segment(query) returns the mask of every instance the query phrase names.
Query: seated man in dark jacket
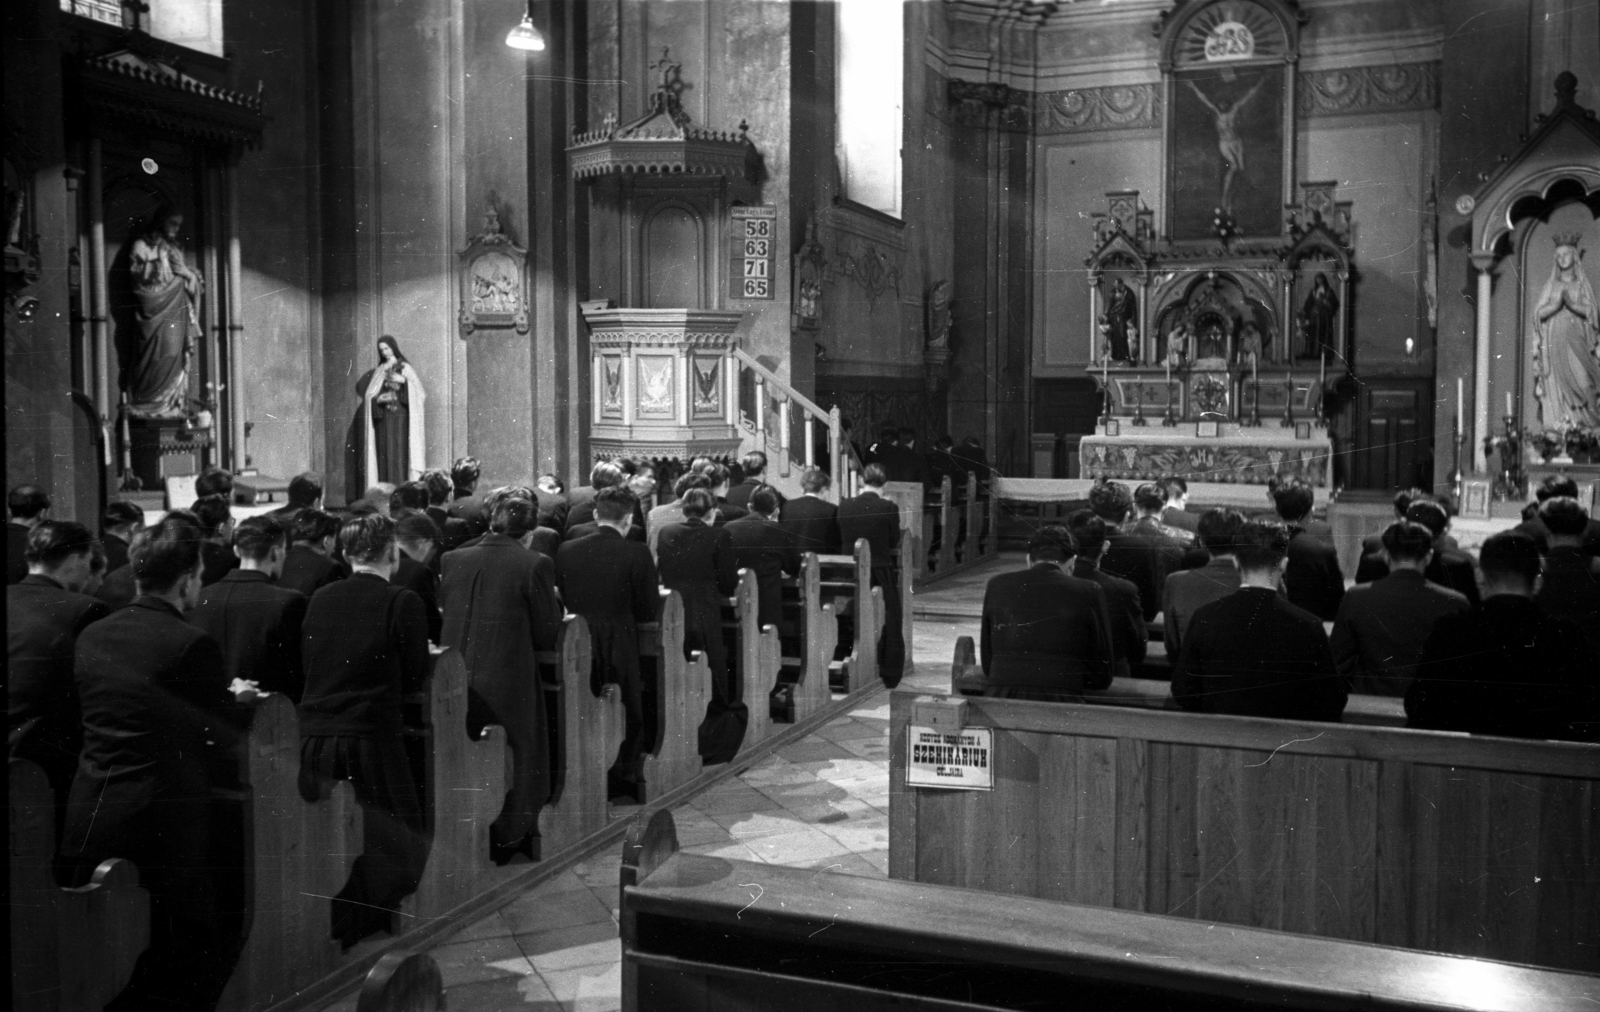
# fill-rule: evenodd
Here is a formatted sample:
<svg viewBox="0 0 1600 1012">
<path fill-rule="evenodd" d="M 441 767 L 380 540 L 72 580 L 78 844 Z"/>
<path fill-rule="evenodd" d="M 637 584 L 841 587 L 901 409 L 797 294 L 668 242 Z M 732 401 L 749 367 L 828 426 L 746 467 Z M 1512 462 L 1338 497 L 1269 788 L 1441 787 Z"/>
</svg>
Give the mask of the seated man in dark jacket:
<svg viewBox="0 0 1600 1012">
<path fill-rule="evenodd" d="M 743 473 L 743 479 L 729 489 L 726 496 L 727 501 L 732 505 L 748 509 L 750 496 L 760 487 L 772 488 L 766 482 L 765 474 L 768 464 L 767 454 L 759 450 L 753 450 L 741 456 L 739 463 Z M 781 507 L 785 499 L 776 489 L 772 489 Z"/>
<path fill-rule="evenodd" d="M 1272 496 L 1278 516 L 1288 527 L 1291 538 L 1283 579 L 1288 601 L 1312 613 L 1325 622 L 1334 620 L 1345 593 L 1344 583 L 1335 547 L 1331 541 L 1313 532 L 1310 525 L 1315 493 L 1310 485 L 1297 479 L 1288 479 L 1273 486 Z"/>
<path fill-rule="evenodd" d="M 304 624 L 303 658 L 307 684 L 298 709 L 302 735 L 300 792 L 308 801 L 326 797 L 334 781 L 349 780 L 364 813 L 364 852 L 354 863 L 349 880 L 332 901 L 332 936 L 348 948 L 371 933 L 387 929 L 400 900 L 418 887 L 428 851 L 418 789 L 409 766 L 403 738 L 402 699 L 424 687 L 430 666 L 423 602 L 412 592 L 389 583 L 396 562 L 395 525 L 390 518 L 375 513 L 354 517 L 339 530 L 340 546 L 354 573 L 322 589 L 311 599 Z"/>
<path fill-rule="evenodd" d="M 1369 560 L 1381 566 L 1383 562 L 1383 554 L 1382 531 L 1376 534 L 1363 538 L 1360 559 L 1354 579 L 1356 583 L 1369 582 L 1380 577 L 1383 571 L 1373 573 L 1368 570 Z M 1403 521 L 1412 502 L 1432 498 L 1425 492 L 1417 487 L 1399 491 L 1393 499 L 1394 521 Z"/>
<path fill-rule="evenodd" d="M 233 546 L 241 565 L 202 590 L 196 605 L 187 615 L 189 622 L 212 636 L 222 648 L 228 678 L 254 682 L 260 690 L 283 693 L 298 704 L 304 685 L 301 652 L 301 630 L 308 600 L 300 592 L 274 584 L 283 564 L 288 532 L 271 514 L 242 520 L 233 532 Z"/>
<path fill-rule="evenodd" d="M 980 639 L 980 659 L 987 681 L 985 695 L 1003 698 L 1069 702 L 1081 701 L 1083 690 L 1109 686 L 1115 662 L 1115 648 L 1105 593 L 1096 582 L 1069 575 L 1076 549 L 1070 532 L 1058 525 L 1048 525 L 1037 530 L 1029 539 L 1027 569 L 999 575 L 989 581 L 984 595 Z"/>
<path fill-rule="evenodd" d="M 128 985 L 107 1009 L 213 1008 L 237 957 L 238 936 L 224 929 L 211 868 L 242 865 L 243 853 L 221 853 L 211 838 L 213 788 L 232 786 L 228 758 L 237 743 L 237 714 L 217 642 L 182 617 L 201 592 L 201 528 L 190 513 L 176 510 L 136 536 L 129 550 L 139 593 L 131 605 L 88 627 L 78 638 L 75 670 L 83 718 L 83 749 L 70 797 L 61 853 L 63 873 L 73 886 L 86 882 L 100 862 L 115 856 L 133 861 L 151 902 L 150 945 L 140 956 Z"/>
<path fill-rule="evenodd" d="M 1163 587 L 1168 575 L 1182 566 L 1183 548 L 1177 541 L 1150 527 L 1137 530 L 1122 527 L 1133 511 L 1133 495 L 1125 484 L 1107 481 L 1096 484 L 1089 492 L 1090 509 L 1106 523 L 1109 546 L 1100 563 L 1102 571 L 1130 581 L 1138 588 L 1144 620 L 1153 620 L 1161 606 Z M 1164 506 L 1164 502 L 1153 504 L 1157 515 Z"/>
<path fill-rule="evenodd" d="M 592 647 L 592 674 L 587 690 L 598 694 L 604 684 L 616 684 L 620 689 L 625 718 L 625 737 L 608 775 L 608 793 L 613 797 L 643 798 L 643 754 L 652 745 L 657 685 L 645 681 L 638 648 L 638 624 L 657 620 L 660 603 L 656 565 L 648 548 L 625 537 L 633 515 L 635 497 L 625 487 L 602 488 L 594 498 L 595 534 L 562 544 L 556 556 L 556 579 L 568 609 L 588 621 Z"/>
<path fill-rule="evenodd" d="M 820 554 L 838 554 L 842 552 L 837 518 L 838 508 L 822 496 L 831 486 L 831 479 L 827 472 L 819 468 L 808 468 L 801 475 L 801 487 L 805 495 L 781 503 L 779 523 L 793 534 L 798 551 Z"/>
<path fill-rule="evenodd" d="M 1433 533 L 1422 525 L 1403 520 L 1391 525 L 1383 534 L 1384 554 L 1389 574 L 1374 582 L 1352 586 L 1343 601 L 1330 639 L 1336 665 L 1356 693 L 1404 697 L 1413 676 L 1417 659 L 1434 626 L 1441 618 L 1470 610 L 1467 597 L 1425 579 L 1425 570 L 1433 555 Z"/>
<path fill-rule="evenodd" d="M 870 546 L 872 586 L 882 588 L 884 625 L 879 642 L 880 677 L 890 689 L 903 678 L 906 648 L 903 627 L 903 606 L 908 603 L 901 600 L 899 545 L 901 531 L 899 506 L 882 495 L 887 476 L 881 464 L 873 463 L 863 469 L 861 494 L 841 501 L 837 512 L 842 548 L 845 553 L 853 553 L 856 540 L 866 540 Z"/>
<path fill-rule="evenodd" d="M 307 507 L 296 514 L 289 531 L 289 547 L 277 580 L 278 586 L 297 591 L 309 599 L 321 588 L 346 576 L 346 567 L 333 557 L 334 543 L 340 528 L 339 521 L 327 513 Z"/>
<path fill-rule="evenodd" d="M 1070 575 L 1099 584 L 1106 596 L 1115 657 L 1114 676 L 1131 678 L 1133 667 L 1144 660 L 1147 650 L 1148 631 L 1142 613 L 1138 588 L 1129 581 L 1103 572 L 1099 564 L 1108 543 L 1106 524 L 1090 510 L 1075 511 L 1068 519 L 1067 529 L 1071 534 L 1077 549 L 1076 560 Z"/>
<path fill-rule="evenodd" d="M 1207 562 L 1199 567 L 1172 573 L 1168 576 L 1163 589 L 1162 611 L 1164 630 L 1164 647 L 1170 663 L 1175 663 L 1181 652 L 1184 635 L 1196 612 L 1205 605 L 1233 594 L 1240 588 L 1240 577 L 1234 554 L 1234 538 L 1246 521 L 1243 514 L 1234 509 L 1214 508 L 1200 515 L 1197 531 L 1197 543 L 1207 552 Z"/>
<path fill-rule="evenodd" d="M 394 516 L 397 529 L 398 563 L 391 577 L 391 584 L 412 590 L 423 602 L 427 616 L 428 638 L 433 644 L 440 641 L 442 622 L 437 597 L 437 581 L 439 529 L 427 512 L 405 509 Z"/>
<path fill-rule="evenodd" d="M 135 504 L 124 500 L 115 500 L 107 503 L 101 517 L 102 542 L 105 548 L 106 573 L 114 572 L 128 563 L 128 549 L 133 536 L 144 527 L 144 511 Z"/>
<path fill-rule="evenodd" d="M 1537 506 L 1530 504 L 1533 510 L 1524 510 L 1524 521 L 1514 529 L 1534 537 L 1544 552 L 1549 551 L 1549 531 L 1537 508 L 1552 498 L 1566 498 L 1577 499 L 1579 491 L 1576 479 L 1566 474 L 1548 475 L 1535 491 Z M 1590 517 L 1580 538 L 1580 551 L 1591 558 L 1600 558 L 1600 519 Z"/>
<path fill-rule="evenodd" d="M 1513 531 L 1490 536 L 1479 551 L 1484 593 L 1480 607 L 1438 620 L 1426 644 L 1404 703 L 1411 727 L 1529 738 L 1593 739 L 1600 736 L 1596 712 L 1596 673 L 1582 631 L 1572 622 L 1545 614 L 1533 599 L 1541 565 L 1538 543 L 1529 535 Z"/>
<path fill-rule="evenodd" d="M 1583 547 L 1583 540 L 1590 521 L 1586 510 L 1574 499 L 1553 496 L 1540 505 L 1539 518 L 1548 532 L 1548 543 L 1541 585 L 1535 600 L 1548 615 L 1573 621 L 1584 631 L 1595 660 L 1595 670 L 1600 672 L 1600 560 L 1587 554 Z"/>
<path fill-rule="evenodd" d="M 1475 566 L 1470 555 L 1460 550 L 1448 533 L 1450 524 L 1449 514 L 1444 504 L 1427 497 L 1414 498 L 1407 508 L 1405 518 L 1408 522 L 1421 524 L 1433 533 L 1433 551 L 1424 573 L 1425 578 L 1431 582 L 1461 594 L 1475 607 L 1480 600 Z M 1356 583 L 1364 583 L 1379 579 L 1389 572 L 1386 557 L 1364 555 L 1358 567 Z"/>
<path fill-rule="evenodd" d="M 1335 668 L 1326 633 L 1318 617 L 1280 597 L 1275 586 L 1289 563 L 1290 532 L 1280 524 L 1251 522 L 1242 525 L 1235 538 L 1235 554 L 1241 574 L 1241 587 L 1236 593 L 1200 608 L 1192 619 L 1173 673 L 1172 692 L 1181 708 L 1203 712 L 1292 719 L 1338 721 L 1347 700 L 1347 688 Z"/>
<path fill-rule="evenodd" d="M 82 739 L 82 721 L 74 678 L 76 641 L 86 627 L 110 614 L 105 604 L 81 592 L 91 580 L 92 537 L 84 526 L 70 521 L 43 521 L 30 529 L 25 557 L 29 575 L 7 588 L 7 660 L 8 742 L 11 757 L 38 763 L 56 794 L 58 808 L 62 813 L 77 768 Z"/>
<path fill-rule="evenodd" d="M 759 592 L 759 624 L 778 626 L 782 616 L 782 579 L 784 575 L 794 576 L 799 570 L 799 554 L 793 536 L 776 522 L 779 506 L 777 491 L 762 484 L 747 498 L 749 511 L 747 515 L 729 523 L 726 528 L 733 541 L 736 565 L 756 573 Z"/>
</svg>

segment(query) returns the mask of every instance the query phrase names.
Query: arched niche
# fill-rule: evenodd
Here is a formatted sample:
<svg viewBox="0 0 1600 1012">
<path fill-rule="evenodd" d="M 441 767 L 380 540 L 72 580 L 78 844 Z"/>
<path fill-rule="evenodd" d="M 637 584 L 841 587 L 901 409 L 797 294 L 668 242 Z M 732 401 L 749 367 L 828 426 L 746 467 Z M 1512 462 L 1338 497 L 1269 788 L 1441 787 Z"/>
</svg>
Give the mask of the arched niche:
<svg viewBox="0 0 1600 1012">
<path fill-rule="evenodd" d="M 708 308 L 704 224 L 700 215 L 690 203 L 669 199 L 657 204 L 646 213 L 641 232 L 641 271 L 643 306 L 650 308 Z"/>
</svg>

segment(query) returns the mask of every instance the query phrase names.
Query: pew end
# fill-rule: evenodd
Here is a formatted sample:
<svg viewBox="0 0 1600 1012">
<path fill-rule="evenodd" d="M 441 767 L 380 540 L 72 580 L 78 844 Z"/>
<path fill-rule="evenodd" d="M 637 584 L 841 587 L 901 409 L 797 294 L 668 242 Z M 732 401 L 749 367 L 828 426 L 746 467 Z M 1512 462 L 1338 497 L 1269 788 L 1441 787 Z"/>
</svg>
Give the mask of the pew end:
<svg viewBox="0 0 1600 1012">
<path fill-rule="evenodd" d="M 399 950 L 384 953 L 365 977 L 357 999 L 356 1012 L 442 1012 L 446 1007 L 445 992 L 439 967 L 432 957 L 424 953 Z"/>
<path fill-rule="evenodd" d="M 685 611 L 682 597 L 677 591 L 661 590 L 661 618 L 654 625 L 654 637 L 648 635 L 645 623 L 640 625 L 641 655 L 657 657 L 656 740 L 644 757 L 644 795 L 640 803 L 651 803 L 695 779 L 704 769 L 699 750 L 698 728 L 705 714 L 711 687 L 711 669 L 701 650 L 685 657 Z"/>
<path fill-rule="evenodd" d="M 619 688 L 614 684 L 603 685 L 600 697 L 592 691 L 591 678 L 593 645 L 586 620 L 571 614 L 565 618 L 556 649 L 549 654 L 549 663 L 559 667 L 559 680 L 546 683 L 555 701 L 559 739 L 556 748 L 564 763 L 561 791 L 539 813 L 540 830 L 546 848 L 555 853 L 604 828 L 610 820 L 607 773 L 623 741 L 625 720 Z"/>
</svg>

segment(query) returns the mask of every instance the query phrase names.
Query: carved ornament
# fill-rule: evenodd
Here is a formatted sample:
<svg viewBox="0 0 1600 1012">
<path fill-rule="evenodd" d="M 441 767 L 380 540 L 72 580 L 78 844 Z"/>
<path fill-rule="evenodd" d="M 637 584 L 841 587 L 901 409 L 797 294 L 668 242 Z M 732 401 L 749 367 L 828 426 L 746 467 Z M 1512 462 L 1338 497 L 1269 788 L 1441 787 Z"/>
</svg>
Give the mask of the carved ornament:
<svg viewBox="0 0 1600 1012">
<path fill-rule="evenodd" d="M 1358 67 L 1300 73 L 1297 84 L 1298 112 L 1304 117 L 1431 109 L 1438 106 L 1438 65 L 1435 61 L 1410 64 Z"/>
<path fill-rule="evenodd" d="M 1087 131 L 1154 128 L 1160 126 L 1162 106 L 1159 87 L 1155 83 L 1080 89 L 1043 93 L 1038 96 L 1038 121 L 1040 134 L 1083 132 Z"/>
<path fill-rule="evenodd" d="M 891 288 L 898 294 L 902 275 L 900 266 L 874 244 L 867 243 L 856 252 L 847 252 L 843 261 L 842 273 L 856 281 L 866 294 L 870 306 L 875 306 L 876 300 Z"/>
<path fill-rule="evenodd" d="M 461 263 L 461 308 L 458 315 L 458 324 L 463 339 L 481 328 L 512 328 L 519 334 L 528 334 L 530 326 L 526 287 L 526 250 L 502 232 L 497 209 L 491 199 L 485 210 L 483 232 L 469 240 L 467 246 L 458 252 Z"/>
</svg>

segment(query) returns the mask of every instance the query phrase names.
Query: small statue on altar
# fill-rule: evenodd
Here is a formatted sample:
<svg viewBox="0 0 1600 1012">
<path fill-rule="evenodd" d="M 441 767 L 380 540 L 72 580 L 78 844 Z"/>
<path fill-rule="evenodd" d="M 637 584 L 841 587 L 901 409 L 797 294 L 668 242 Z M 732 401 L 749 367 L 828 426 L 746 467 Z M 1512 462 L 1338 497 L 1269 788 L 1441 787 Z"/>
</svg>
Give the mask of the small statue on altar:
<svg viewBox="0 0 1600 1012">
<path fill-rule="evenodd" d="M 1136 299 L 1131 289 L 1119 278 L 1113 284 L 1102 319 L 1110 346 L 1110 358 L 1116 361 L 1131 361 L 1130 348 L 1137 347 L 1138 330 L 1137 323 L 1138 308 Z"/>
<path fill-rule="evenodd" d="M 1126 325 L 1125 331 L 1130 364 L 1138 365 L 1141 357 L 1138 336 L 1138 328 L 1131 322 Z"/>
<path fill-rule="evenodd" d="M 1164 364 L 1170 368 L 1180 368 L 1187 360 L 1189 356 L 1190 336 L 1188 329 L 1184 324 L 1178 323 L 1167 335 L 1165 360 Z"/>
<path fill-rule="evenodd" d="M 1302 355 L 1309 358 L 1321 358 L 1326 352 L 1336 357 L 1341 353 L 1335 331 L 1337 316 L 1340 303 L 1325 274 L 1319 273 L 1313 281 L 1312 289 L 1303 304 L 1297 320 L 1302 336 Z"/>
<path fill-rule="evenodd" d="M 1240 365 L 1257 365 L 1262 361 L 1263 351 L 1263 342 L 1261 332 L 1254 322 L 1246 322 L 1241 329 L 1238 361 Z"/>
</svg>

